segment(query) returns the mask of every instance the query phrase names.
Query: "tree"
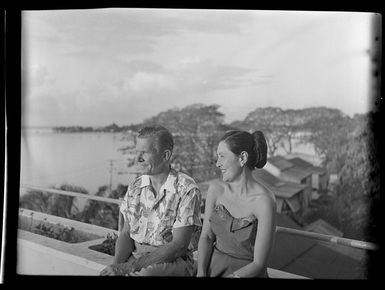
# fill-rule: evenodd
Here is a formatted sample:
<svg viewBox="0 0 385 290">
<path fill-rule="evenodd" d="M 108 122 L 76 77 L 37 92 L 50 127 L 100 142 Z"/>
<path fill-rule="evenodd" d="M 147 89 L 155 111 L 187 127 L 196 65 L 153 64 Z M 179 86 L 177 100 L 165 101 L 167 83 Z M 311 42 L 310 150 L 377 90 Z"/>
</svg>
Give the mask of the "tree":
<svg viewBox="0 0 385 290">
<path fill-rule="evenodd" d="M 47 213 L 49 195 L 46 193 L 41 191 L 35 190 L 29 190 L 26 194 L 22 195 L 19 202 L 19 207 L 35 211 Z"/>
<path fill-rule="evenodd" d="M 323 163 L 329 169 L 339 173 L 339 184 L 337 185 L 335 195 L 329 199 L 329 202 L 317 209 L 321 214 L 320 218 L 324 218 L 343 231 L 346 237 L 363 240 L 367 240 L 366 234 L 370 225 L 370 204 L 373 200 L 371 192 L 379 192 L 379 179 L 373 179 L 378 173 L 378 168 L 371 169 L 371 164 L 375 158 L 371 152 L 370 147 L 373 142 L 368 142 L 372 139 L 368 124 L 368 116 L 362 115 L 356 115 L 354 118 L 344 117 L 329 123 L 330 128 L 324 122 L 321 128 L 310 138 L 322 153 L 324 157 Z"/>
<path fill-rule="evenodd" d="M 47 213 L 58 216 L 66 218 L 75 218 L 79 210 L 74 202 L 76 199 L 75 197 L 56 194 L 50 194 L 49 202 L 48 204 Z M 80 193 L 84 194 L 88 194 L 88 191 L 84 188 L 67 184 L 63 184 L 58 188 L 54 188 L 60 190 Z"/>
<path fill-rule="evenodd" d="M 192 176 L 198 182 L 204 181 L 217 176 L 218 172 L 215 165 L 216 156 L 215 153 L 218 140 L 223 135 L 225 131 L 232 128 L 224 124 L 223 119 L 223 115 L 219 110 L 219 105 L 211 105 L 193 104 L 180 109 L 176 108 L 170 109 L 144 121 L 140 126 L 161 125 L 167 128 L 172 134 L 174 138 L 174 148 L 173 155 L 171 160 L 173 167 Z M 128 155 L 132 153 L 134 145 L 126 149 L 126 151 L 121 153 Z"/>
<path fill-rule="evenodd" d="M 230 125 L 239 127 L 239 129 L 247 131 L 251 133 L 257 130 L 262 131 L 265 135 L 268 147 L 268 151 L 269 155 L 274 156 L 276 151 L 282 144 L 285 139 L 285 133 L 282 124 L 283 124 L 282 117 L 284 115 L 284 111 L 280 108 L 274 107 L 268 107 L 264 108 L 258 108 L 248 114 L 244 120 L 240 122 L 235 122 Z"/>
<path fill-rule="evenodd" d="M 317 155 L 321 158 L 323 166 L 327 166 L 329 170 L 337 172 L 339 171 L 344 161 L 343 158 L 336 158 L 342 148 L 347 141 L 348 132 L 351 130 L 352 123 L 349 117 L 345 116 L 340 110 L 321 107 L 317 107 L 313 108 L 302 109 L 303 123 L 301 127 L 303 131 L 308 133 L 301 137 L 301 141 L 304 143 L 309 143 L 313 145 Z"/>
<path fill-rule="evenodd" d="M 83 211 L 79 214 L 79 220 L 83 222 L 92 224 L 108 228 L 114 229 L 118 228 L 119 213 L 119 209 L 118 205 L 94 200 L 89 200 Z M 99 187 L 99 188 L 95 195 L 98 196 L 102 196 L 117 199 L 123 198 L 127 190 L 127 186 L 119 184 L 115 190 L 109 191 L 109 187 L 106 185 Z"/>
<path fill-rule="evenodd" d="M 41 212 L 66 218 L 76 219 L 77 214 L 78 210 L 74 202 L 75 198 L 71 196 L 67 196 L 56 194 L 46 192 L 37 190 L 29 190 L 26 194 L 22 196 L 19 203 L 19 207 Z M 87 190 L 81 187 L 65 184 L 64 184 L 57 188 L 55 187 L 52 188 L 66 191 L 77 192 L 79 193 L 88 194 Z"/>
</svg>

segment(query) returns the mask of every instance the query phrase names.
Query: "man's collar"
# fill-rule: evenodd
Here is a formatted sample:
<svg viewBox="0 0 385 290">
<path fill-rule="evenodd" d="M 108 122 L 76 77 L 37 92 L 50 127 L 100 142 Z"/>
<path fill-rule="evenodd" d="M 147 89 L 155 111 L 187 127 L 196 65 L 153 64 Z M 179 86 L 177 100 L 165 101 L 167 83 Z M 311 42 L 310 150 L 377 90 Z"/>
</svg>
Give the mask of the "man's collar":
<svg viewBox="0 0 385 290">
<path fill-rule="evenodd" d="M 142 175 L 141 178 L 141 182 L 139 186 L 140 188 L 145 187 L 151 185 L 151 183 L 150 176 L 148 175 Z"/>
<path fill-rule="evenodd" d="M 170 169 L 170 170 L 167 178 L 165 182 L 161 188 L 161 189 L 166 190 L 172 193 L 175 193 L 176 191 L 176 184 L 177 174 L 175 170 L 171 168 Z"/>
<path fill-rule="evenodd" d="M 170 169 L 170 170 L 166 180 L 164 184 L 162 185 L 161 190 L 165 190 L 174 193 L 176 192 L 175 182 L 177 178 L 177 174 L 175 170 L 171 168 Z M 141 178 L 141 183 L 139 187 L 141 188 L 143 187 L 150 186 L 151 184 L 150 176 L 148 175 L 142 175 Z"/>
</svg>

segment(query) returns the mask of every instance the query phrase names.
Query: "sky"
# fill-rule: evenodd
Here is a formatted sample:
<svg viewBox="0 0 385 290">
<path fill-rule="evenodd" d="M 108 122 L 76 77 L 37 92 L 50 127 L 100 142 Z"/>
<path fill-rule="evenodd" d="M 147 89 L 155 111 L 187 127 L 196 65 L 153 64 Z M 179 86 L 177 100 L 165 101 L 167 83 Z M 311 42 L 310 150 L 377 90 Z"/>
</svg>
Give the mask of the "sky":
<svg viewBox="0 0 385 290">
<path fill-rule="evenodd" d="M 193 103 L 218 104 L 226 122 L 243 119 L 255 108 L 271 106 L 286 109 L 298 109 L 317 106 L 336 108 L 351 116 L 356 113 L 364 113 L 369 110 L 370 76 L 371 20 L 374 14 L 357 12 L 228 10 L 108 8 L 104 9 L 27 11 L 22 12 L 22 126 L 104 126 L 113 123 L 124 125 L 138 123 L 165 110 L 184 107 Z"/>
</svg>

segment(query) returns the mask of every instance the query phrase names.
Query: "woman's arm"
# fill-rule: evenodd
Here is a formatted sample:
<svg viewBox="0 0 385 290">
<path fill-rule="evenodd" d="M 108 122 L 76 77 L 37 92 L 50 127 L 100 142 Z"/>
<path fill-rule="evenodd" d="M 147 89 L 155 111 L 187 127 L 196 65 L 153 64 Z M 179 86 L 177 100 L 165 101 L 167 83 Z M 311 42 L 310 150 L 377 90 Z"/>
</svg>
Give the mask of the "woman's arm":
<svg viewBox="0 0 385 290">
<path fill-rule="evenodd" d="M 271 198 L 267 196 L 262 196 L 256 203 L 255 211 L 254 213 L 258 220 L 258 225 L 255 243 L 254 246 L 254 257 L 253 262 L 235 271 L 233 275 L 240 277 L 257 277 L 261 275 L 266 267 L 271 250 L 274 242 L 274 238 L 276 223 L 275 219 L 276 215 L 276 206 L 275 201 Z"/>
<path fill-rule="evenodd" d="M 203 277 L 207 275 L 207 269 L 212 253 L 213 249 L 213 245 L 216 238 L 213 232 L 212 232 L 209 219 L 215 206 L 216 198 L 218 194 L 218 190 L 220 190 L 216 184 L 210 184 L 207 195 L 205 204 L 205 208 L 204 219 L 201 233 L 198 245 L 198 252 L 197 273 L 197 277 Z"/>
</svg>

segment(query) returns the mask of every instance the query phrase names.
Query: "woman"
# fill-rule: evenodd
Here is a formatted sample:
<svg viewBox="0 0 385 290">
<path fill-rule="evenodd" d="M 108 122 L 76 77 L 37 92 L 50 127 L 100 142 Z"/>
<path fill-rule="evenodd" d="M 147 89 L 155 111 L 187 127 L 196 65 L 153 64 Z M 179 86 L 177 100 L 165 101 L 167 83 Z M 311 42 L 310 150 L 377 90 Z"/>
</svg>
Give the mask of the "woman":
<svg viewBox="0 0 385 290">
<path fill-rule="evenodd" d="M 222 171 L 222 180 L 215 181 L 209 186 L 205 207 L 204 221 L 198 247 L 198 263 L 197 276 L 226 277 L 267 277 L 267 262 L 274 240 L 276 206 L 274 194 L 253 178 L 252 171 L 256 168 L 261 168 L 266 164 L 267 154 L 267 146 L 265 138 L 262 132 L 258 131 L 251 134 L 244 131 L 230 131 L 223 136 L 218 144 L 217 153 L 218 158 L 216 166 Z"/>
</svg>

